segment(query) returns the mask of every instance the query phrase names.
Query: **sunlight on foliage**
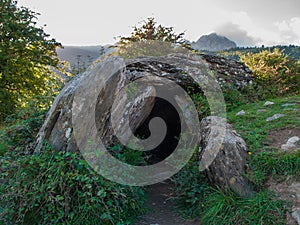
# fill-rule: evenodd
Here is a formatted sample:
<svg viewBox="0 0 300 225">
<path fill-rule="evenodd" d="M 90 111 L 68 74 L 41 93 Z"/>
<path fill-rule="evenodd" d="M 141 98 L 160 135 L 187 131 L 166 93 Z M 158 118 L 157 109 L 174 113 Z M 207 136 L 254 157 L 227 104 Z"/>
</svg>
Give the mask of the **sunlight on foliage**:
<svg viewBox="0 0 300 225">
<path fill-rule="evenodd" d="M 142 56 L 162 56 L 173 52 L 184 51 L 183 49 L 188 49 L 192 49 L 190 45 L 183 37 L 184 33 L 175 34 L 173 27 L 165 27 L 161 25 L 157 25 L 157 23 L 154 18 L 151 17 L 144 21 L 140 27 L 134 26 L 130 37 L 121 37 L 114 47 L 117 48 L 117 52 L 115 54 L 119 55 L 127 59 Z M 182 49 L 178 49 L 180 46 Z"/>
<path fill-rule="evenodd" d="M 258 53 L 254 54 L 255 53 L 240 54 L 240 59 L 253 72 L 255 76 L 258 83 L 267 91 L 269 96 L 279 96 L 291 93 L 295 94 L 299 94 L 300 86 L 300 62 L 292 59 L 287 56 L 284 52 L 279 50 L 280 49 L 275 48 L 272 52 L 268 50 L 264 50 Z"/>
<path fill-rule="evenodd" d="M 27 101 L 33 96 L 38 95 L 45 95 L 47 92 L 52 94 L 58 91 L 61 80 L 62 79 L 60 74 L 63 70 L 56 53 L 56 48 L 62 46 L 53 39 L 49 38 L 49 35 L 44 32 L 42 28 L 37 28 L 37 18 L 38 14 L 25 7 L 18 7 L 16 1 L 8 0 L 2 0 L 0 3 L 1 18 L 0 23 L 0 74 L 0 120 L 2 120 L 8 115 L 15 112 L 16 108 L 26 105 Z"/>
</svg>

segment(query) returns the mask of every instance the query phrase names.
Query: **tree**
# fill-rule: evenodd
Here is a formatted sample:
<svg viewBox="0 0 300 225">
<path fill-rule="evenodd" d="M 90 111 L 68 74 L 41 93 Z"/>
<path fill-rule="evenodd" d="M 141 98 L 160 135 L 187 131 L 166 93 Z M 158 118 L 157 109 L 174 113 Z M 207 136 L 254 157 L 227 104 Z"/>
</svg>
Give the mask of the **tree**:
<svg viewBox="0 0 300 225">
<path fill-rule="evenodd" d="M 56 48 L 62 46 L 55 39 L 51 39 L 49 35 L 44 32 L 43 28 L 36 27 L 38 14 L 25 7 L 17 7 L 17 1 L 11 0 L 1 0 L 0 3 L 0 120 L 13 113 L 17 107 L 25 105 L 28 100 L 34 96 L 39 95 L 43 95 L 49 92 L 53 92 L 57 87 L 57 83 L 60 78 L 59 74 L 52 71 L 61 71 L 59 60 L 56 53 Z"/>
<path fill-rule="evenodd" d="M 261 87 L 263 87 L 264 91 L 265 92 L 272 96 L 287 94 L 299 94 L 300 86 L 300 61 L 298 61 L 288 57 L 283 50 L 280 51 L 277 47 L 272 51 L 268 50 L 264 50 L 258 53 L 254 53 L 240 54 L 240 60 L 247 66 L 251 69 L 255 76 L 256 80 Z"/>
<path fill-rule="evenodd" d="M 191 50 L 192 48 L 190 44 L 183 38 L 184 33 L 175 34 L 173 27 L 165 27 L 161 25 L 157 25 L 157 23 L 154 18 L 151 17 L 144 21 L 140 27 L 134 26 L 131 35 L 128 37 L 119 37 L 120 39 L 114 47 L 117 48 L 117 54 L 127 57 L 133 56 L 134 57 L 146 55 L 151 55 L 155 56 L 162 55 L 172 52 L 176 47 L 180 46 Z M 178 48 L 176 51 L 178 52 Z"/>
</svg>

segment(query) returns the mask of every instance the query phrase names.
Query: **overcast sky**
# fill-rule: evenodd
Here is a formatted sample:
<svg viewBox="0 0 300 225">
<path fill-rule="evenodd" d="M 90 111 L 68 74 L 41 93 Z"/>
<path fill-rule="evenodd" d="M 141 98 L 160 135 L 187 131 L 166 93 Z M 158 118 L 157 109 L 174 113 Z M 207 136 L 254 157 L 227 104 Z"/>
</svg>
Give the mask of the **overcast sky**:
<svg viewBox="0 0 300 225">
<path fill-rule="evenodd" d="M 240 46 L 291 44 L 300 45 L 300 0 L 251 0 L 246 1 L 238 0 L 186 0 L 182 1 L 170 0 L 150 0 L 146 1 L 138 0 L 132 0 L 122 1 L 112 0 L 108 1 L 102 0 L 18 0 L 19 4 L 28 7 L 34 11 L 41 13 L 39 19 L 41 24 L 47 24 L 45 31 L 64 45 L 98 45 L 111 44 L 115 42 L 115 37 L 130 35 L 133 26 L 149 17 L 155 17 L 157 22 L 165 26 L 173 26 L 176 32 L 180 32 L 185 31 L 185 38 L 191 41 L 196 41 L 201 35 L 213 32 L 226 36 L 234 41 Z"/>
</svg>

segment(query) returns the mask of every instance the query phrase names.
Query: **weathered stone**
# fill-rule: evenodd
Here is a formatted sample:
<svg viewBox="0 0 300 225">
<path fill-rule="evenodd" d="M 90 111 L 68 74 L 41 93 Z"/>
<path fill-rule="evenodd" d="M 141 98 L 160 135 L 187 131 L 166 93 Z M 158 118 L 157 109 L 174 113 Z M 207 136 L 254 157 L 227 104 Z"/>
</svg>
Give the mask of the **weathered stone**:
<svg viewBox="0 0 300 225">
<path fill-rule="evenodd" d="M 289 138 L 287 142 L 285 144 L 281 145 L 281 149 L 285 151 L 288 151 L 296 149 L 297 147 L 296 143 L 300 141 L 300 138 L 298 136 L 294 136 L 294 137 Z"/>
<path fill-rule="evenodd" d="M 281 105 L 283 107 L 295 106 L 297 104 L 295 103 L 286 103 Z"/>
<path fill-rule="evenodd" d="M 283 114 L 276 114 L 271 117 L 269 117 L 265 120 L 268 122 L 270 122 L 278 119 L 282 117 L 285 117 L 287 115 Z"/>
<path fill-rule="evenodd" d="M 264 106 L 268 106 L 276 104 L 275 103 L 270 101 L 266 101 L 264 104 Z"/>
<path fill-rule="evenodd" d="M 199 88 L 198 84 L 188 75 L 190 70 L 194 70 L 198 67 L 194 67 L 195 62 L 181 55 L 169 55 L 169 56 L 156 58 L 146 57 L 133 61 L 127 63 L 126 68 L 121 75 L 117 75 L 107 83 L 99 95 L 95 114 L 99 133 L 105 139 L 105 143 L 110 144 L 114 142 L 113 130 L 110 125 L 110 117 L 112 105 L 121 88 L 131 82 L 150 75 L 165 78 L 174 81 L 179 85 L 185 89 L 192 87 Z M 36 153 L 40 152 L 43 141 L 48 141 L 56 150 L 70 151 L 74 152 L 79 151 L 73 134 L 72 119 L 72 106 L 75 93 L 81 82 L 86 81 L 88 86 L 90 74 L 97 73 L 100 69 L 105 67 L 108 70 L 113 70 L 119 62 L 117 58 L 112 57 L 103 62 L 96 64 L 93 68 L 86 72 L 75 77 L 67 84 L 56 98 L 50 110 L 44 123 L 37 136 L 35 148 Z M 204 60 L 209 65 L 210 69 L 215 71 L 217 78 L 221 78 L 228 83 L 234 85 L 237 89 L 241 89 L 247 85 L 252 81 L 251 72 L 247 67 L 240 63 L 220 57 L 214 56 L 203 55 L 194 57 Z M 152 99 L 144 95 L 144 99 L 136 99 L 136 105 L 139 105 L 133 113 L 132 118 L 137 118 L 130 122 L 135 130 L 148 116 L 154 103 Z M 185 61 L 187 66 L 183 67 L 178 64 L 178 62 Z M 207 74 L 201 74 L 201 70 L 199 74 L 199 79 Z M 119 105 L 123 104 L 122 100 Z"/>
<path fill-rule="evenodd" d="M 294 144 L 298 142 L 299 140 L 300 142 L 300 138 L 298 136 L 294 136 L 294 137 L 289 138 L 287 142 L 287 143 Z"/>
<path fill-rule="evenodd" d="M 253 192 L 247 180 L 244 176 L 244 170 L 246 161 L 247 151 L 246 143 L 245 142 L 236 131 L 232 129 L 231 125 L 226 124 L 226 133 L 224 139 L 223 144 L 221 148 L 213 162 L 206 171 L 206 173 L 211 182 L 219 186 L 224 190 L 228 190 L 229 188 L 238 194 L 243 197 L 251 196 Z M 212 122 L 215 118 L 211 116 L 206 118 L 201 121 L 201 139 L 199 153 L 200 151 L 200 161 L 203 160 L 203 156 L 205 152 L 211 150 L 209 149 L 205 150 L 210 141 L 212 141 L 212 137 L 216 135 L 212 133 Z"/>
<path fill-rule="evenodd" d="M 246 114 L 247 113 L 243 110 L 239 112 L 235 115 L 237 116 L 241 116 Z"/>
<path fill-rule="evenodd" d="M 118 122 L 116 126 L 121 135 L 127 139 L 131 134 L 127 133 L 129 129 L 123 129 L 125 125 L 124 121 L 128 121 L 133 134 L 137 131 L 148 118 L 158 100 L 154 98 L 155 94 L 155 90 L 146 86 L 140 90 L 142 94 L 138 97 L 134 97 L 131 105 L 127 105 L 126 99 L 121 91 L 130 83 L 142 79 L 150 79 L 155 82 L 159 87 L 160 83 L 159 79 L 163 78 L 174 82 L 186 90 L 192 88 L 195 92 L 210 91 L 216 88 L 214 83 L 207 82 L 209 74 L 203 72 L 199 67 L 199 59 L 203 60 L 208 66 L 210 70 L 213 70 L 217 80 L 230 84 L 230 87 L 234 86 L 237 90 L 241 90 L 252 82 L 251 72 L 243 64 L 230 60 L 216 56 L 198 55 L 191 57 L 179 54 L 174 54 L 163 57 L 146 57 L 140 58 L 126 62 L 126 65 L 120 70 L 116 70 L 120 65 L 121 58 L 115 57 L 111 57 L 102 62 L 97 64 L 85 73 L 77 76 L 67 84 L 55 100 L 50 110 L 44 123 L 37 136 L 35 148 L 35 154 L 41 151 L 43 142 L 48 141 L 56 150 L 74 152 L 79 150 L 75 138 L 73 122 L 81 119 L 73 116 L 72 110 L 86 110 L 84 111 L 94 110 L 95 119 L 92 122 L 96 123 L 97 133 L 105 145 L 112 145 L 119 144 L 117 136 L 111 122 L 112 115 L 115 115 Z M 213 163 L 207 171 L 210 180 L 224 188 L 229 187 L 241 196 L 247 196 L 251 194 L 251 190 L 245 178 L 243 178 L 244 166 L 247 150 L 244 142 L 240 136 L 227 125 L 227 131 L 223 146 L 224 146 Z M 91 77 L 107 72 L 110 71 L 115 75 L 105 83 L 99 94 L 95 82 Z M 82 86 L 86 88 L 86 98 L 79 102 L 73 101 L 76 93 L 81 91 Z M 84 102 L 97 94 L 97 100 L 94 106 L 86 105 Z M 81 132 L 87 141 L 92 134 L 90 129 L 82 128 Z M 206 138 L 210 131 L 210 127 L 202 132 L 202 139 L 201 146 L 206 144 Z M 198 81 L 204 82 L 203 88 L 206 90 L 200 90 Z M 124 115 L 117 115 L 121 108 L 125 108 Z M 192 73 L 196 76 L 197 82 L 188 75 Z M 81 127 L 94 127 L 89 122 Z M 208 123 L 209 119 L 205 119 L 203 124 Z M 94 79 L 101 79 L 101 77 Z"/>
<path fill-rule="evenodd" d="M 300 225 L 300 209 L 298 208 L 294 208 L 292 214 L 293 218 L 297 221 L 298 225 Z"/>
<path fill-rule="evenodd" d="M 268 111 L 265 109 L 260 109 L 256 111 L 258 112 L 256 113 L 262 113 Z"/>
</svg>

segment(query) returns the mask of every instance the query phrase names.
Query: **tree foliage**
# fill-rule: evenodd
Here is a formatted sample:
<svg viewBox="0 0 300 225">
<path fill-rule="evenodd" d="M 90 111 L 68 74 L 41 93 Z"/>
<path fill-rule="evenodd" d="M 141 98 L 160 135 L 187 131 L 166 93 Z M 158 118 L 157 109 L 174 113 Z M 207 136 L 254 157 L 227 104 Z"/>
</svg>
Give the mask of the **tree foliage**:
<svg viewBox="0 0 300 225">
<path fill-rule="evenodd" d="M 32 97 L 38 95 L 43 95 L 48 92 L 52 92 L 57 88 L 57 84 L 60 76 L 52 71 L 60 71 L 60 64 L 56 52 L 56 48 L 62 46 L 55 39 L 51 39 L 48 34 L 46 34 L 42 28 L 37 27 L 37 17 L 39 14 L 34 12 L 27 8 L 17 6 L 17 1 L 11 0 L 1 0 L 0 3 L 0 75 L 0 120 L 12 113 L 18 107 L 25 104 Z"/>
<path fill-rule="evenodd" d="M 155 56 L 164 55 L 173 52 L 174 50 L 179 51 L 177 47 L 182 47 L 188 49 L 192 49 L 190 44 L 184 39 L 184 33 L 175 34 L 173 27 L 165 27 L 161 25 L 158 25 L 154 18 L 151 17 L 144 21 L 140 27 L 136 26 L 133 27 L 133 31 L 129 37 L 120 37 L 120 39 L 115 46 L 118 54 L 127 57 L 134 57 L 147 55 L 151 55 Z"/>
<path fill-rule="evenodd" d="M 287 94 L 299 94 L 300 86 L 300 61 L 295 60 L 288 57 L 284 52 L 276 48 L 272 51 L 264 50 L 258 53 L 254 53 L 240 54 L 240 60 L 248 66 L 253 72 L 258 83 L 272 96 Z"/>
</svg>

